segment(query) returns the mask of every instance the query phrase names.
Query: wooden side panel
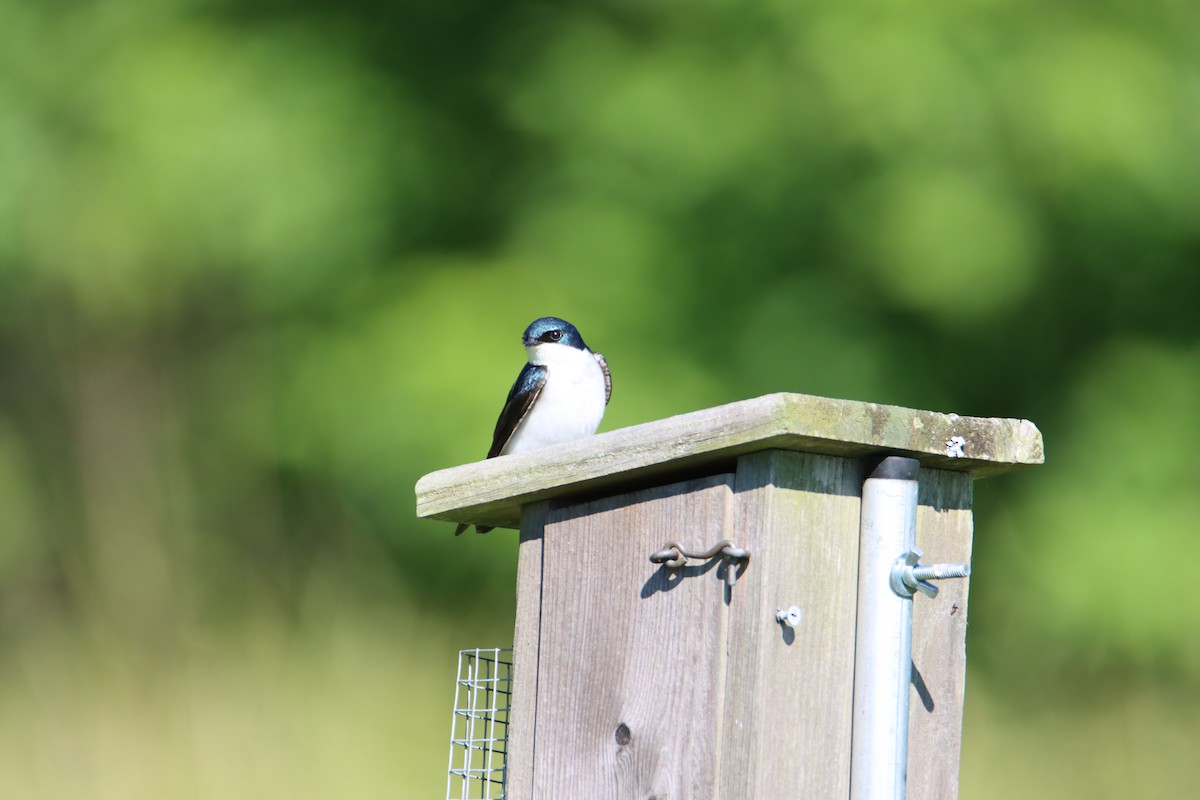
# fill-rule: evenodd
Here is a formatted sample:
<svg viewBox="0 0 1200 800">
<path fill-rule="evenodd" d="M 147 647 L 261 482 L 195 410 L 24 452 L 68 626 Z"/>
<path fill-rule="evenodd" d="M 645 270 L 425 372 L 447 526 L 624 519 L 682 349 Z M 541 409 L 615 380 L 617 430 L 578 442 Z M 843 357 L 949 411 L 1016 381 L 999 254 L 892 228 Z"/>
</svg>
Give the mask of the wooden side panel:
<svg viewBox="0 0 1200 800">
<path fill-rule="evenodd" d="M 724 800 L 791 797 L 844 798 L 848 796 L 862 471 L 855 459 L 770 449 L 739 458 L 737 469 L 736 496 L 739 518 L 735 542 L 752 550 L 749 566 L 733 588 L 729 610 L 727 686 L 719 796 Z M 798 605 L 803 617 L 795 631 L 776 622 L 776 610 Z"/>
<path fill-rule="evenodd" d="M 718 561 L 671 571 L 651 563 L 648 556 L 673 539 L 690 548 L 705 548 L 730 535 L 732 524 L 732 476 L 724 474 L 548 511 L 542 541 L 541 623 L 531 792 L 511 794 L 512 799 L 624 800 L 713 798 L 723 703 L 726 608 Z"/>
<path fill-rule="evenodd" d="M 543 555 L 543 532 L 550 504 L 543 502 L 527 505 L 522 511 L 517 580 L 517 605 L 514 644 L 513 683 L 508 732 L 509 738 L 506 760 L 507 796 L 511 798 L 530 798 L 532 789 L 534 739 L 537 702 L 537 682 L 541 626 Z"/>
<path fill-rule="evenodd" d="M 913 621 L 913 690 L 911 698 L 907 797 L 911 800 L 952 800 L 957 797 L 965 682 L 968 579 L 938 581 L 939 593 L 934 600 L 919 594 L 914 598 Z M 972 546 L 971 478 L 968 474 L 923 468 L 920 472 L 917 520 L 917 544 L 924 552 L 922 563 L 970 562 Z"/>
</svg>

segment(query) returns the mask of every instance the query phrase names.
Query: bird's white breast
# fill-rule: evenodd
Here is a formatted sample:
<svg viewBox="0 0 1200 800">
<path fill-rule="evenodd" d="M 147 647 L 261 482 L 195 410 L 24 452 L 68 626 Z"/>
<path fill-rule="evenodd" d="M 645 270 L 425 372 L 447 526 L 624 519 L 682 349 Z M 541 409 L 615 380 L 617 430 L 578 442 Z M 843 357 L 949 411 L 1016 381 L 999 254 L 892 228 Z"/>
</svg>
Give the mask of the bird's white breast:
<svg viewBox="0 0 1200 800">
<path fill-rule="evenodd" d="M 541 344 L 527 348 L 529 362 L 547 368 L 546 382 L 536 401 L 503 450 L 503 454 L 511 454 L 578 439 L 595 433 L 603 417 L 606 401 L 605 382 L 602 370 L 591 352 L 559 344 Z"/>
</svg>

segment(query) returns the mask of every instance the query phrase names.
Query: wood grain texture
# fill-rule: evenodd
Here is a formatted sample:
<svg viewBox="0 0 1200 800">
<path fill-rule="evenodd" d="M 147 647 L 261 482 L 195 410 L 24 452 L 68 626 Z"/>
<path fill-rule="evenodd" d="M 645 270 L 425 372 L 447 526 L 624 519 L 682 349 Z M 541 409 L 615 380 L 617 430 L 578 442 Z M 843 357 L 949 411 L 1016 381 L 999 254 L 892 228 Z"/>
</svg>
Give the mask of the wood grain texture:
<svg viewBox="0 0 1200 800">
<path fill-rule="evenodd" d="M 966 472 L 982 476 L 1043 462 L 1041 433 L 1027 420 L 965 417 L 863 402 L 780 393 L 660 420 L 522 454 L 491 459 L 427 474 L 415 486 L 418 517 L 512 528 L 519 524 L 521 505 L 542 500 L 629 490 L 651 482 L 664 483 L 703 473 L 727 470 L 739 455 L 771 448 L 852 457 L 884 453 L 916 457 L 925 467 Z M 952 438 L 961 437 L 961 457 L 952 457 Z"/>
<path fill-rule="evenodd" d="M 968 579 L 938 581 L 938 597 L 931 599 L 919 594 L 914 598 L 912 651 L 914 678 L 910 709 L 908 773 L 908 800 L 952 800 L 957 797 L 965 683 Z M 922 563 L 970 563 L 972 548 L 972 483 L 970 475 L 942 470 L 920 470 L 917 519 L 917 544 L 924 552 Z"/>
<path fill-rule="evenodd" d="M 539 668 L 543 564 L 543 534 L 550 504 L 543 502 L 531 504 L 523 509 L 518 558 L 516 621 L 514 640 L 513 686 L 508 729 L 508 750 L 506 758 L 508 798 L 529 798 L 532 792 L 537 700 L 537 679 Z"/>
<path fill-rule="evenodd" d="M 513 799 L 625 800 L 710 798 L 715 784 L 724 701 L 726 606 L 718 561 L 673 571 L 650 563 L 648 556 L 673 539 L 688 547 L 706 547 L 727 536 L 732 527 L 732 476 L 721 475 L 573 506 L 549 510 L 542 539 L 541 615 L 536 708 L 536 737 L 531 790 L 511 793 Z"/>
<path fill-rule="evenodd" d="M 739 458 L 736 476 L 737 542 L 753 550 L 749 567 L 733 589 L 730 607 L 723 762 L 719 796 L 726 800 L 787 797 L 844 798 L 848 795 L 857 589 L 861 465 L 854 459 L 771 450 Z M 803 616 L 795 631 L 776 622 L 776 610 L 798 605 Z"/>
</svg>

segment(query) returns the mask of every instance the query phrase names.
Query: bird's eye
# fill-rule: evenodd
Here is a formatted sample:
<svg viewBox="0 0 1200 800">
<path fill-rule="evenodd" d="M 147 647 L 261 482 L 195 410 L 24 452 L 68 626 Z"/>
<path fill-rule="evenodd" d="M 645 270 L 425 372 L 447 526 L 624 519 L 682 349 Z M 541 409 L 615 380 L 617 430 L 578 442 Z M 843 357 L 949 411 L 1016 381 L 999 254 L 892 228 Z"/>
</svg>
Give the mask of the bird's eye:
<svg viewBox="0 0 1200 800">
<path fill-rule="evenodd" d="M 550 330 L 545 335 L 550 341 L 554 342 L 558 342 L 562 338 L 563 332 L 560 330 Z"/>
</svg>

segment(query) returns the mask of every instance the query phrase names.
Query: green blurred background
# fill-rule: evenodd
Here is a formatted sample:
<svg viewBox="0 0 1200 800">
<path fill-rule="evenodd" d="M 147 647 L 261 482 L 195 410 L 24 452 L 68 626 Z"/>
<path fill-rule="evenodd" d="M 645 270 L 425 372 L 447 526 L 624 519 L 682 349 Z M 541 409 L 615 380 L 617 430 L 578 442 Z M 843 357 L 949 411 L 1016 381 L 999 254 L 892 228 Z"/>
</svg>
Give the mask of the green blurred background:
<svg viewBox="0 0 1200 800">
<path fill-rule="evenodd" d="M 236 3 L 231 0 L 0 0 L 0 795 L 6 798 L 425 798 L 443 796 L 456 649 L 511 643 L 515 544 L 511 532 L 454 540 L 449 525 L 414 520 L 412 486 L 421 474 L 482 456 L 502 397 L 524 359 L 517 335 L 532 318 L 551 313 L 574 321 L 617 374 L 604 430 L 780 390 L 1035 420 L 1047 438 L 1047 466 L 979 484 L 962 797 L 1180 798 L 1200 796 L 1200 230 L 1200 5 L 1179 0 L 681 3 L 448 0 Z"/>
</svg>

